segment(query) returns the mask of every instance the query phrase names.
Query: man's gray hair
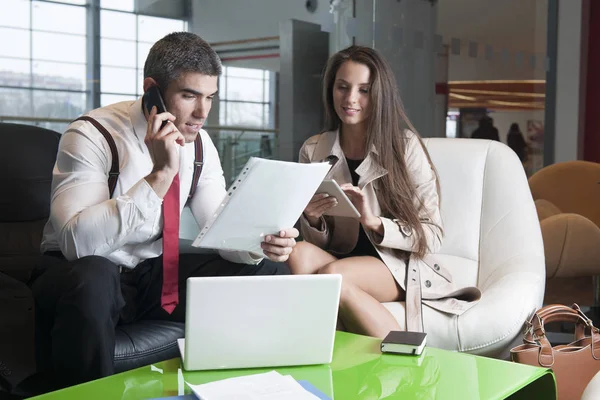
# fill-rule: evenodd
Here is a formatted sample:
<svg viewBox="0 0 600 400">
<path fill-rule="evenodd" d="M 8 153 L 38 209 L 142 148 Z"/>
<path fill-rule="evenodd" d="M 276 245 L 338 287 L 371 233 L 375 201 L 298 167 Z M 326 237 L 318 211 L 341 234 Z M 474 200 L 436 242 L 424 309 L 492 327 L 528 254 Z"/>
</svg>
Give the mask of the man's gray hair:
<svg viewBox="0 0 600 400">
<path fill-rule="evenodd" d="M 210 76 L 220 76 L 222 72 L 222 68 L 220 59 L 217 54 L 208 43 L 197 35 L 189 32 L 175 32 L 167 35 L 155 43 L 150 50 L 144 66 L 144 78 L 150 77 L 154 79 L 162 90 L 165 91 L 169 83 L 179 78 L 180 74 L 184 72 L 195 72 Z"/>
</svg>

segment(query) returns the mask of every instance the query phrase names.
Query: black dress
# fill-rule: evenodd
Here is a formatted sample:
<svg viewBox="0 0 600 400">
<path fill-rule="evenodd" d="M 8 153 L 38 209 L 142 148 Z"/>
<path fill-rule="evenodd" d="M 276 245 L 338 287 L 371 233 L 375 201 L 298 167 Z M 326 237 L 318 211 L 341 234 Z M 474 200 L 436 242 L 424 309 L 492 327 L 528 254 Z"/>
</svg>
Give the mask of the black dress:
<svg viewBox="0 0 600 400">
<path fill-rule="evenodd" d="M 361 223 L 359 227 L 359 231 L 358 240 L 355 247 L 350 253 L 341 256 L 338 258 L 344 258 L 358 256 L 372 256 L 377 258 L 381 258 L 380 257 L 375 248 L 367 236 L 367 235 Z M 347 162 L 351 175 L 352 179 L 352 183 L 354 186 L 358 186 L 359 177 L 356 170 L 363 160 L 353 160 L 346 158 Z"/>
</svg>

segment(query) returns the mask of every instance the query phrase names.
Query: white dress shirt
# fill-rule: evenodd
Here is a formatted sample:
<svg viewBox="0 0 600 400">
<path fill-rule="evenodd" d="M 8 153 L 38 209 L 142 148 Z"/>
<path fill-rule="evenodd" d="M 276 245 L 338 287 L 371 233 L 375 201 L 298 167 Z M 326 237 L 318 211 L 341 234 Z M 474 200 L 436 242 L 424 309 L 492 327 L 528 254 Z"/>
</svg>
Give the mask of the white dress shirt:
<svg viewBox="0 0 600 400">
<path fill-rule="evenodd" d="M 146 259 L 162 255 L 162 201 L 143 177 L 151 173 L 153 163 L 144 140 L 147 128 L 147 122 L 142 111 L 142 102 L 140 98 L 136 101 L 121 102 L 91 111 L 88 115 L 99 121 L 113 137 L 118 150 L 120 173 L 113 197 L 109 199 L 108 178 L 112 157 L 108 142 L 90 122 L 77 121 L 69 125 L 61 139 L 53 174 L 50 218 L 45 227 L 41 247 L 42 251 L 60 250 L 69 261 L 91 255 L 103 256 L 122 266 L 132 268 Z M 204 166 L 194 195 L 188 204 L 196 221 L 201 228 L 217 209 L 226 194 L 225 182 L 217 150 L 206 131 L 200 130 L 204 152 Z M 194 143 L 187 143 L 180 151 L 180 209 L 185 206 L 193 179 L 195 151 Z M 238 263 L 255 264 L 261 261 L 244 252 L 232 252 L 218 251 L 223 258 Z"/>
</svg>

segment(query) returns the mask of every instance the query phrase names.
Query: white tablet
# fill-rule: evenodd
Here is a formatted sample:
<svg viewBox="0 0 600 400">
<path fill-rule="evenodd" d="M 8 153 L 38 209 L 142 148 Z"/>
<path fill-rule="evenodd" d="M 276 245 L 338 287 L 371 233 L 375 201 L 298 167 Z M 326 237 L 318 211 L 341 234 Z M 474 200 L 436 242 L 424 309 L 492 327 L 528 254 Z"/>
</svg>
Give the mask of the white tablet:
<svg viewBox="0 0 600 400">
<path fill-rule="evenodd" d="M 324 180 L 320 185 L 316 192 L 317 193 L 326 193 L 336 198 L 338 202 L 337 205 L 325 211 L 324 215 L 345 217 L 358 218 L 361 216 L 351 201 L 335 180 Z"/>
</svg>

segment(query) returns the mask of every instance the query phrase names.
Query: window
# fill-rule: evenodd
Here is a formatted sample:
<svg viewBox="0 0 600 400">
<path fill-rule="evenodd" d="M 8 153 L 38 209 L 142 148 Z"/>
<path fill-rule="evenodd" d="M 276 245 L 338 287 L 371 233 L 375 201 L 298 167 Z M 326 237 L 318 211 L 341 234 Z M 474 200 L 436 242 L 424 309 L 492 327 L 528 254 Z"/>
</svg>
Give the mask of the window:
<svg viewBox="0 0 600 400">
<path fill-rule="evenodd" d="M 50 128 L 61 127 L 60 132 L 68 121 L 86 112 L 89 108 L 137 98 L 142 92 L 143 64 L 152 44 L 169 32 L 187 30 L 187 22 L 181 19 L 163 18 L 140 15 L 134 12 L 135 0 L 100 0 L 100 27 L 101 37 L 97 40 L 88 37 L 88 0 L 2 0 L 3 9 L 11 12 L 0 12 L 0 37 L 4 38 L 0 43 L 0 120 L 15 121 L 33 123 Z M 100 46 L 100 76 L 90 76 L 88 46 Z M 100 79 L 100 104 L 90 104 L 88 86 L 91 79 Z M 37 121 L 48 118 L 57 119 L 64 122 Z"/>
<path fill-rule="evenodd" d="M 146 58 L 153 43 L 173 31 L 187 31 L 187 22 L 183 20 L 148 16 L 132 13 L 134 5 L 133 1 L 109 0 L 101 0 L 100 6 L 104 9 L 100 10 L 101 32 L 101 75 L 100 80 L 101 102 L 102 106 L 118 101 L 131 100 L 136 98 L 143 93 L 143 69 Z"/>
<path fill-rule="evenodd" d="M 223 74 L 220 79 L 220 86 L 219 119 L 221 125 L 232 126 L 239 126 L 261 128 L 268 128 L 272 127 L 271 118 L 272 109 L 270 92 L 271 72 L 266 70 L 251 69 L 234 67 L 223 67 Z"/>
<path fill-rule="evenodd" d="M 118 10 L 130 12 L 134 12 L 134 0 L 100 0 L 100 6 L 101 8 Z"/>
<path fill-rule="evenodd" d="M 85 0 L 71 1 L 3 0 L 3 9 L 11 11 L 0 13 L 0 55 L 0 110 L 1 116 L 22 117 L 24 122 L 32 122 L 30 118 L 43 118 L 72 119 L 86 110 L 86 13 Z M 55 123 L 39 124 L 51 128 L 55 128 Z"/>
</svg>

